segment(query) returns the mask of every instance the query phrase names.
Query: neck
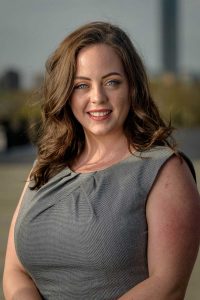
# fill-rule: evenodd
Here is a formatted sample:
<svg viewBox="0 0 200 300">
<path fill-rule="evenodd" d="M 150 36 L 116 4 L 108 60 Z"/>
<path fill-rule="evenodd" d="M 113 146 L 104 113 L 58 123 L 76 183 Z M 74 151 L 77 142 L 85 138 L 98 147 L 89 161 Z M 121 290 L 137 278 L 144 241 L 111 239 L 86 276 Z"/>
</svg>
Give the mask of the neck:
<svg viewBox="0 0 200 300">
<path fill-rule="evenodd" d="M 106 166 L 121 160 L 125 157 L 131 153 L 129 151 L 127 139 L 124 134 L 112 135 L 110 136 L 102 137 L 90 136 L 86 135 L 86 139 L 85 148 L 81 155 L 78 157 L 76 162 L 74 166 L 75 169 L 86 169 L 98 167 Z"/>
</svg>

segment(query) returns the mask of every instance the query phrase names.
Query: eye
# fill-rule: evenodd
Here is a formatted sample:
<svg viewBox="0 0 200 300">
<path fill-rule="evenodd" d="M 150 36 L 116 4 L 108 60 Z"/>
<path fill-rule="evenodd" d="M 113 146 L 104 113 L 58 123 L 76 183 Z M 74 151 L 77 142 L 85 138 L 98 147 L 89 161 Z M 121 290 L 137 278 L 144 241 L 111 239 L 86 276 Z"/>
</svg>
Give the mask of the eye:
<svg viewBox="0 0 200 300">
<path fill-rule="evenodd" d="M 106 85 L 110 86 L 114 86 L 112 87 L 119 85 L 120 83 L 120 81 L 118 80 L 109 80 L 106 84 Z"/>
<path fill-rule="evenodd" d="M 89 86 L 87 84 L 81 83 L 76 85 L 75 85 L 74 89 L 85 89 Z"/>
</svg>

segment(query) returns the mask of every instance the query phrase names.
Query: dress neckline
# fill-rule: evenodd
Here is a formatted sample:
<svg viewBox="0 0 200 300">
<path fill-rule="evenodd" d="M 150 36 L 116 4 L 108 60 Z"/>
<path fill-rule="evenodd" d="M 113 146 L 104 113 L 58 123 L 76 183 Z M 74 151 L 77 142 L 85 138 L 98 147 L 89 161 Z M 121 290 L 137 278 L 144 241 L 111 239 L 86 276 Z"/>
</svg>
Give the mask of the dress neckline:
<svg viewBox="0 0 200 300">
<path fill-rule="evenodd" d="M 141 152 L 135 151 L 133 152 L 135 153 L 129 153 L 131 154 L 122 159 L 106 167 L 99 169 L 91 171 L 85 172 L 80 172 L 72 170 L 69 166 L 67 168 L 70 172 L 71 173 L 75 175 L 83 175 L 81 176 L 92 174 L 103 172 L 104 172 L 111 169 L 116 167 L 132 159 L 137 160 L 140 158 L 141 158 Z"/>
</svg>

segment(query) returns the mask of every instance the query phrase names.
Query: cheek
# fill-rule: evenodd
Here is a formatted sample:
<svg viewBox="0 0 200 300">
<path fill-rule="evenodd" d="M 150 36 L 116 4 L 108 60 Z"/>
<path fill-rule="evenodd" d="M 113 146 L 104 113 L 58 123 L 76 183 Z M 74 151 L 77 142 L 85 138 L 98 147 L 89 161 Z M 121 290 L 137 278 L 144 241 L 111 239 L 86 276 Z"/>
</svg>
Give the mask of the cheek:
<svg viewBox="0 0 200 300">
<path fill-rule="evenodd" d="M 78 101 L 78 98 L 74 96 L 72 96 L 70 102 L 70 106 L 73 113 L 76 111 L 80 110 L 79 109 L 80 103 L 79 105 L 80 101 Z"/>
<path fill-rule="evenodd" d="M 72 112 L 74 116 L 78 121 L 80 114 L 79 110 L 76 109 L 76 107 L 73 107 L 72 110 Z"/>
<path fill-rule="evenodd" d="M 72 110 L 76 111 L 80 111 L 84 109 L 84 108 L 87 104 L 87 100 L 86 96 L 85 96 L 82 91 L 82 94 L 81 92 L 77 92 L 73 95 L 72 95 L 70 103 L 71 107 Z"/>
<path fill-rule="evenodd" d="M 124 121 L 127 117 L 130 110 L 131 104 L 130 100 L 127 95 L 127 98 L 122 98 L 121 107 L 121 111 L 123 115 L 123 116 Z"/>
<path fill-rule="evenodd" d="M 80 123 L 82 123 L 84 116 L 84 107 L 83 103 L 81 103 L 80 99 L 78 99 L 72 98 L 71 101 L 70 105 L 72 113 L 77 121 Z"/>
<path fill-rule="evenodd" d="M 80 110 L 77 109 L 75 101 L 72 99 L 71 98 L 70 105 L 72 113 L 77 120 L 78 115 L 78 111 Z"/>
<path fill-rule="evenodd" d="M 125 86 L 120 92 L 118 95 L 119 98 L 122 102 L 123 100 L 124 105 L 126 102 L 126 104 L 130 103 L 130 96 L 129 89 Z"/>
<path fill-rule="evenodd" d="M 121 109 L 125 111 L 128 110 L 129 110 L 129 109 L 131 105 L 131 103 L 130 98 L 128 93 L 122 93 L 118 98 L 118 104 L 120 108 L 121 106 Z"/>
</svg>

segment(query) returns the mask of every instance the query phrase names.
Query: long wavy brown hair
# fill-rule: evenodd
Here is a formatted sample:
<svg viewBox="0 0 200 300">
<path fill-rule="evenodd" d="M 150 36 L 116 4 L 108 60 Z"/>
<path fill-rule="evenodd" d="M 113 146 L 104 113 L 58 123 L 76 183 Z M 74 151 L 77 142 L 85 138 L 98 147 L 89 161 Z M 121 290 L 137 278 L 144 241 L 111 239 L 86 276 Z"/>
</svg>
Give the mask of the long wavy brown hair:
<svg viewBox="0 0 200 300">
<path fill-rule="evenodd" d="M 82 48 L 92 44 L 103 43 L 110 46 L 115 50 L 122 62 L 129 82 L 129 86 L 131 102 L 131 107 L 124 125 L 124 131 L 130 146 L 141 152 L 147 150 L 156 145 L 167 145 L 172 148 L 174 148 L 173 140 L 171 138 L 172 129 L 171 124 L 167 124 L 163 121 L 155 104 L 151 96 L 147 76 L 141 59 L 131 41 L 125 32 L 117 26 L 103 22 L 92 22 L 77 29 L 64 39 L 48 60 L 46 64 L 46 71 L 43 89 L 42 105 L 41 109 L 42 113 L 42 124 L 38 140 L 38 154 L 37 159 L 30 176 L 34 183 L 32 189 L 38 189 L 47 182 L 53 176 L 67 166 L 71 165 L 84 148 L 85 142 L 84 132 L 82 127 L 74 117 L 70 107 L 70 99 L 73 92 L 76 69 L 76 61 L 78 53 Z"/>
</svg>

